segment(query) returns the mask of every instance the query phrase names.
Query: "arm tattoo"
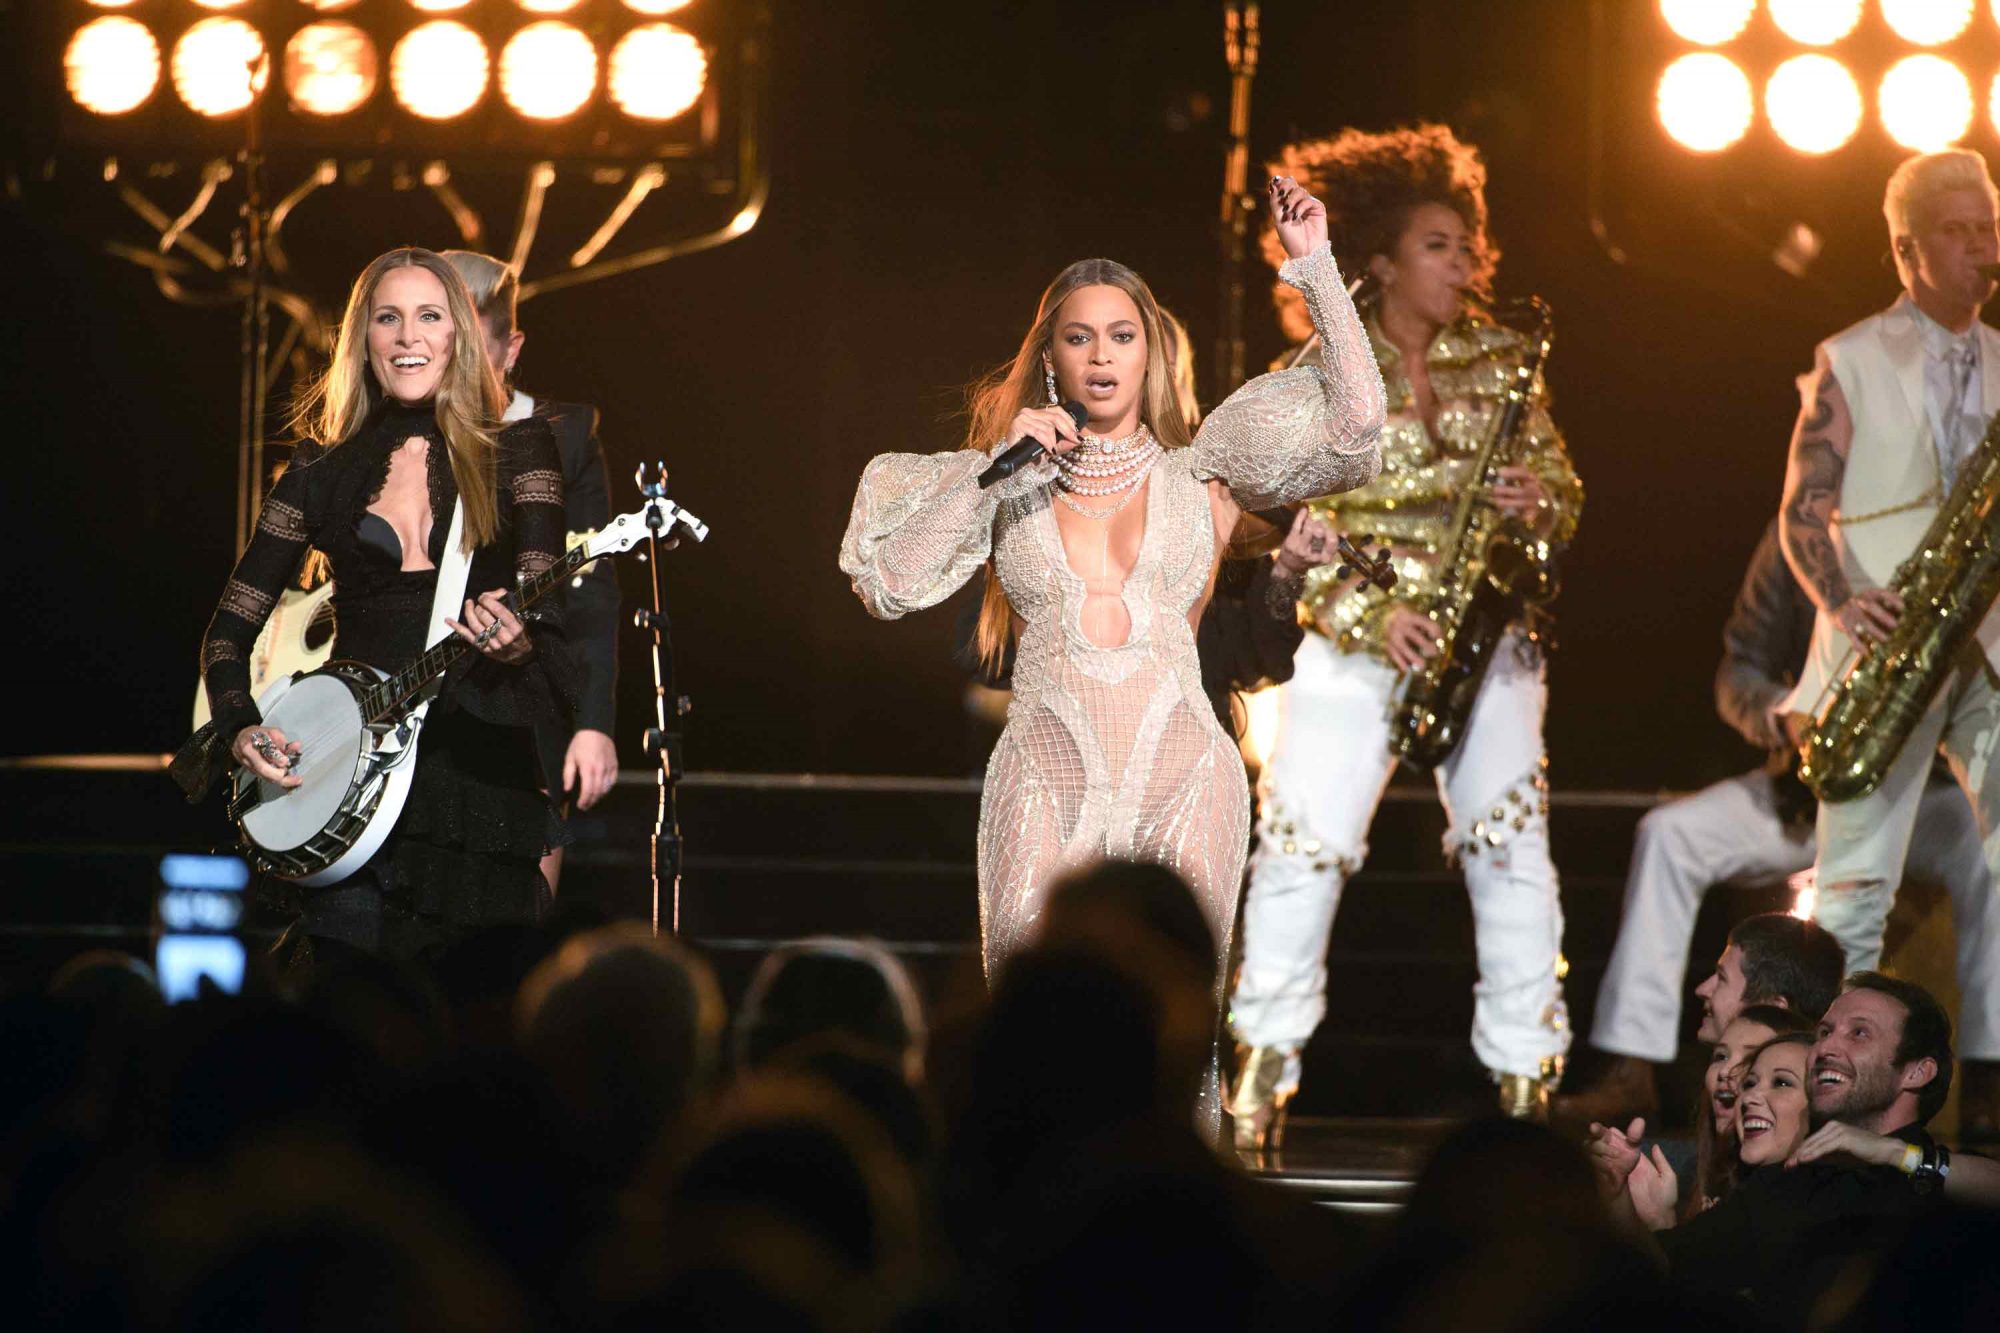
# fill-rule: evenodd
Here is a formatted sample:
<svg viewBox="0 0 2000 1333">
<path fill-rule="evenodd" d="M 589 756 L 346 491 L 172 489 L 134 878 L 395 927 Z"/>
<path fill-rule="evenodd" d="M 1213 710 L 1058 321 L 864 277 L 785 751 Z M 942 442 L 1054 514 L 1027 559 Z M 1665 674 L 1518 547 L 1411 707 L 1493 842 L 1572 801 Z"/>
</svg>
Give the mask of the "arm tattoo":
<svg viewBox="0 0 2000 1333">
<path fill-rule="evenodd" d="M 1792 450 L 1791 468 L 1781 525 L 1784 549 L 1798 577 L 1822 608 L 1832 611 L 1852 596 L 1830 530 L 1844 475 L 1846 460 L 1833 432 L 1838 386 L 1827 374 L 1801 422 Z"/>
</svg>

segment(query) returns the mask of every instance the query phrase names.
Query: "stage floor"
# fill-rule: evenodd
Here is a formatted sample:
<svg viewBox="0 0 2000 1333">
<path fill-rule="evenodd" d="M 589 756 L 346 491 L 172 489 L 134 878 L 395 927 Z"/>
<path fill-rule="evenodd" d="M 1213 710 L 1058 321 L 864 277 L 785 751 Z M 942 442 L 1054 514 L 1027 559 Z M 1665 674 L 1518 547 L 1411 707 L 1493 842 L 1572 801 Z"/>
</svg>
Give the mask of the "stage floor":
<svg viewBox="0 0 2000 1333">
<path fill-rule="evenodd" d="M 1342 1211 L 1367 1214 L 1390 1214 L 1400 1209 L 1424 1165 L 1439 1143 L 1461 1122 L 1445 1118 L 1309 1117 L 1292 1117 L 1281 1149 L 1268 1155 L 1238 1153 L 1242 1166 L 1260 1181 Z"/>
</svg>

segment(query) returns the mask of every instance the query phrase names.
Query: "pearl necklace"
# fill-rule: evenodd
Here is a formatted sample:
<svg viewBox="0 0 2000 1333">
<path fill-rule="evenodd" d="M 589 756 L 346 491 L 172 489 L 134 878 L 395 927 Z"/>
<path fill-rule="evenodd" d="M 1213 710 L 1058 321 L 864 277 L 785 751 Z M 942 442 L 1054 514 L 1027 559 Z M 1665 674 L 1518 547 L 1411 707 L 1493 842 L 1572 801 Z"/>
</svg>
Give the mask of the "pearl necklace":
<svg viewBox="0 0 2000 1333">
<path fill-rule="evenodd" d="M 1059 469 L 1055 481 L 1055 497 L 1073 511 L 1094 519 L 1107 519 L 1122 510 L 1134 498 L 1163 449 L 1143 423 L 1128 435 L 1109 440 L 1084 431 L 1077 449 L 1054 456 Z M 1071 496 L 1100 497 L 1121 496 L 1116 505 L 1101 509 L 1084 506 Z"/>
</svg>

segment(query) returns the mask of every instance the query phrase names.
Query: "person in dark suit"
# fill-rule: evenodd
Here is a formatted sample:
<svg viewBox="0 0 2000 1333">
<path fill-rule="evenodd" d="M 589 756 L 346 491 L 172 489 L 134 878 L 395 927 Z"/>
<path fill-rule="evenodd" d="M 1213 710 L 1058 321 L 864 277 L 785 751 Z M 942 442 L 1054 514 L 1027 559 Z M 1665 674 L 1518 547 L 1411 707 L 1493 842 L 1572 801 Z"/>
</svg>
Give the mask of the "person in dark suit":
<svg viewBox="0 0 2000 1333">
<path fill-rule="evenodd" d="M 537 729 L 537 745 L 546 782 L 565 809 L 590 810 L 617 779 L 618 764 L 614 740 L 617 663 L 616 650 L 620 596 L 615 571 L 609 561 L 598 561 L 573 579 L 566 599 L 566 615 L 579 673 L 574 730 L 549 725 Z M 518 275 L 508 264 L 478 252 L 451 250 L 444 256 L 465 280 L 477 304 L 487 354 L 511 393 L 503 420 L 512 421 L 532 416 L 546 420 L 556 435 L 564 477 L 566 525 L 570 542 L 608 522 L 611 514 L 605 456 L 597 434 L 598 412 L 592 405 L 535 399 L 513 385 L 513 371 L 526 337 L 517 322 Z M 558 885 L 563 854 L 559 847 L 544 858 L 543 871 L 552 889 Z"/>
</svg>

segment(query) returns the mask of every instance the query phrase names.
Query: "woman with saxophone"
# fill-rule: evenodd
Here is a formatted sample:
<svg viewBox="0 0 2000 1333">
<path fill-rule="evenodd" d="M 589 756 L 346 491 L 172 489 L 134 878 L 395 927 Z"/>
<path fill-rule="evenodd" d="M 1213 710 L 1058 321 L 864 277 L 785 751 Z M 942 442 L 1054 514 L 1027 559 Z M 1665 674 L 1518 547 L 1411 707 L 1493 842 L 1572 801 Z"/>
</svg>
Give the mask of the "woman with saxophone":
<svg viewBox="0 0 2000 1333">
<path fill-rule="evenodd" d="M 1302 1049 L 1325 1013 L 1326 950 L 1342 887 L 1364 861 L 1369 824 L 1395 765 L 1390 718 L 1407 681 L 1437 653 L 1442 627 L 1429 617 L 1459 501 L 1474 484 L 1525 540 L 1566 541 L 1574 530 L 1583 496 L 1560 437 L 1539 400 L 1519 417 L 1509 460 L 1486 483 L 1473 466 L 1530 351 L 1530 340 L 1483 313 L 1498 253 L 1487 235 L 1483 163 L 1444 126 L 1424 125 L 1380 134 L 1353 131 L 1287 148 L 1282 167 L 1327 201 L 1333 250 L 1343 272 L 1368 278 L 1360 308 L 1389 393 L 1382 474 L 1373 484 L 1312 505 L 1332 528 L 1373 534 L 1391 547 L 1399 581 L 1389 592 L 1316 569 L 1300 597 L 1312 623 L 1284 692 L 1276 750 L 1266 768 L 1243 930 L 1243 958 L 1230 1009 L 1242 1061 L 1231 1099 L 1239 1148 L 1273 1147 L 1282 1133 L 1284 1106 L 1300 1083 Z M 1545 696 L 1539 640 L 1519 619 L 1500 637 L 1458 744 L 1435 771 L 1449 821 L 1447 852 L 1462 864 L 1472 903 L 1479 968 L 1472 1045 L 1511 1115 L 1541 1115 L 1570 1040 L 1559 977 L 1562 920 L 1548 843 L 1542 730 Z M 1306 338 L 1294 300 L 1278 294 L 1287 333 Z"/>
</svg>

